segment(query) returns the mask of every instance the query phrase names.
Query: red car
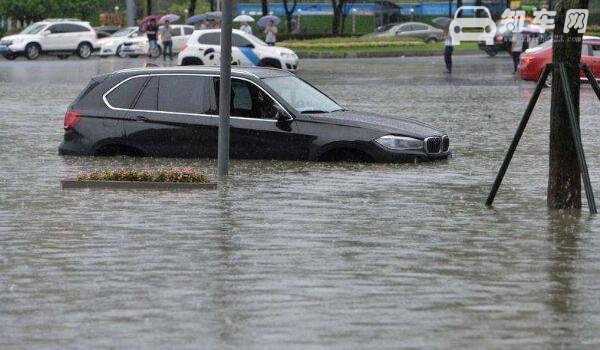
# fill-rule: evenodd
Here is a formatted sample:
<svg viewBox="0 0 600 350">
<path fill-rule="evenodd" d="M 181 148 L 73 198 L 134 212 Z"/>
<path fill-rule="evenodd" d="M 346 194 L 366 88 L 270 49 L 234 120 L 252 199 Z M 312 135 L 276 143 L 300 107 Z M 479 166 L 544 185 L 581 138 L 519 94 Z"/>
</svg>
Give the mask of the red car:
<svg viewBox="0 0 600 350">
<path fill-rule="evenodd" d="M 524 80 L 537 81 L 541 74 L 545 65 L 552 62 L 552 41 L 550 40 L 539 46 L 525 51 L 521 56 L 517 71 L 520 78 Z M 596 37 L 584 36 L 582 50 L 581 63 L 585 63 L 591 68 L 593 73 L 597 80 L 600 80 L 600 37 Z M 550 75 L 545 85 L 551 86 L 551 77 Z M 582 71 L 581 73 L 582 80 L 586 80 Z"/>
</svg>

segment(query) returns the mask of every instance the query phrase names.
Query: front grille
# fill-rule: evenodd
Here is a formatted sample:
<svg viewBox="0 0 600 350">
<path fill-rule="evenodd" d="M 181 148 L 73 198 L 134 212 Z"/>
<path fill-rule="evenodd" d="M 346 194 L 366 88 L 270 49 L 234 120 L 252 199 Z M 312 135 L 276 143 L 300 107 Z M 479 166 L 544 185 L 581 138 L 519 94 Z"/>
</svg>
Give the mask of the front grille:
<svg viewBox="0 0 600 350">
<path fill-rule="evenodd" d="M 448 152 L 449 148 L 449 137 L 446 135 L 445 134 L 442 138 L 442 152 Z"/>
<path fill-rule="evenodd" d="M 429 154 L 436 154 L 440 153 L 442 146 L 442 138 L 440 137 L 430 137 L 425 139 L 426 152 Z"/>
<path fill-rule="evenodd" d="M 0 41 L 0 45 L 10 46 L 12 43 L 12 41 L 5 40 L 1 40 L 3 41 Z"/>
</svg>

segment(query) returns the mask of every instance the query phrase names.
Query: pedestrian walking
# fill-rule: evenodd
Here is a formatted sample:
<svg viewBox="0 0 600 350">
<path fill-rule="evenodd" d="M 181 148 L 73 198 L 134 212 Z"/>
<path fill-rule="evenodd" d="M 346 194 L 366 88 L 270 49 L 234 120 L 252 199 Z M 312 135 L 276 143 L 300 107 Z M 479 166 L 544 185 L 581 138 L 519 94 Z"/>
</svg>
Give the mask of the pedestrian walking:
<svg viewBox="0 0 600 350">
<path fill-rule="evenodd" d="M 163 53 L 163 60 L 166 60 L 167 56 L 167 50 L 168 52 L 169 58 L 172 62 L 173 57 L 172 50 L 173 45 L 172 38 L 170 23 L 169 21 L 165 21 L 164 25 L 159 31 L 160 36 L 162 45 Z"/>
<path fill-rule="evenodd" d="M 240 31 L 241 30 L 249 34 L 252 34 L 252 27 L 246 22 L 242 22 L 240 27 Z"/>
<path fill-rule="evenodd" d="M 267 27 L 265 28 L 264 32 L 266 35 L 266 43 L 270 46 L 274 46 L 276 42 L 277 28 L 274 24 L 274 20 L 270 20 L 268 23 Z"/>
<path fill-rule="evenodd" d="M 450 74 L 452 71 L 452 58 L 453 50 L 452 39 L 451 35 L 449 35 L 448 29 L 444 29 L 444 34 L 446 35 L 444 51 L 444 59 L 446 67 L 446 72 Z"/>
<path fill-rule="evenodd" d="M 521 32 L 513 32 L 511 39 L 512 43 L 511 44 L 511 54 L 513 61 L 514 68 L 514 72 L 512 73 L 517 73 L 517 68 L 520 60 L 520 56 L 523 50 L 524 42 L 524 37 Z"/>
<path fill-rule="evenodd" d="M 148 26 L 147 25 L 146 34 L 148 39 L 149 47 L 148 56 L 152 58 L 153 57 L 153 53 L 157 50 L 157 42 L 158 28 L 159 30 L 157 23 L 155 19 L 151 19 Z"/>
</svg>

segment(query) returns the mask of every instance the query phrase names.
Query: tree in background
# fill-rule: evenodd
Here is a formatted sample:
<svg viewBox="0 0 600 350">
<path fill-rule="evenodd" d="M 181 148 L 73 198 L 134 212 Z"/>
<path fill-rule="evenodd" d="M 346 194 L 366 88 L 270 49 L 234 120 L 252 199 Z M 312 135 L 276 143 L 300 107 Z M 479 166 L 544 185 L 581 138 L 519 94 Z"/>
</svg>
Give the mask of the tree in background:
<svg viewBox="0 0 600 350">
<path fill-rule="evenodd" d="M 261 0 L 262 14 L 264 16 L 268 15 L 269 14 L 268 7 L 268 0 Z"/>
<path fill-rule="evenodd" d="M 196 8 L 196 5 L 197 1 L 195 0 L 190 0 L 189 4 L 188 11 L 189 16 L 194 16 Z"/>
<path fill-rule="evenodd" d="M 341 23 L 342 17 L 342 13 L 346 0 L 331 0 L 331 3 L 333 8 L 332 31 L 332 35 L 340 35 Z"/>
<path fill-rule="evenodd" d="M 146 15 L 151 15 L 153 10 L 153 4 L 152 0 L 146 0 Z"/>
<path fill-rule="evenodd" d="M 297 5 L 297 0 L 292 0 L 292 5 L 290 9 L 289 4 L 289 0 L 282 0 L 283 2 L 286 20 L 286 24 L 288 33 L 292 33 L 292 17 L 294 12 L 295 12 Z"/>
<path fill-rule="evenodd" d="M 582 34 L 578 34 L 576 30 L 571 29 L 569 33 L 563 34 L 567 9 L 588 9 L 588 0 L 561 0 L 555 2 L 553 10 L 556 10 L 553 46 L 553 60 L 554 66 L 551 92 L 550 129 L 549 174 L 547 194 L 547 204 L 550 209 L 576 209 L 581 208 L 581 175 L 568 117 L 567 107 L 561 85 L 557 63 L 564 63 L 568 73 L 569 80 L 577 117 L 579 116 L 579 95 L 580 89 L 579 66 L 582 49 Z"/>
<path fill-rule="evenodd" d="M 57 18 L 70 17 L 79 18 L 85 20 L 98 20 L 93 16 L 98 14 L 106 6 L 106 1 L 102 0 L 72 0 L 68 1 L 58 0 L 0 0 L 0 13 L 8 17 L 18 20 L 23 25 L 28 22 L 38 21 L 47 18 Z"/>
</svg>

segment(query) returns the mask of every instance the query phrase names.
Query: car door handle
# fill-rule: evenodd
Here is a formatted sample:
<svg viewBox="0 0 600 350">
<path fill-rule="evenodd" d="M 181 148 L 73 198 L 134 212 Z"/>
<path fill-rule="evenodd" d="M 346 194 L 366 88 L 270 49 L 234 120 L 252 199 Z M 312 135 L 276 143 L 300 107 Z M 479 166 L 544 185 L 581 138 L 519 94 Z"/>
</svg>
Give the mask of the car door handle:
<svg viewBox="0 0 600 350">
<path fill-rule="evenodd" d="M 140 115 L 135 117 L 135 120 L 139 122 L 148 122 L 149 120 L 149 119 L 143 116 Z"/>
</svg>

